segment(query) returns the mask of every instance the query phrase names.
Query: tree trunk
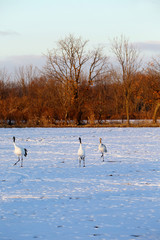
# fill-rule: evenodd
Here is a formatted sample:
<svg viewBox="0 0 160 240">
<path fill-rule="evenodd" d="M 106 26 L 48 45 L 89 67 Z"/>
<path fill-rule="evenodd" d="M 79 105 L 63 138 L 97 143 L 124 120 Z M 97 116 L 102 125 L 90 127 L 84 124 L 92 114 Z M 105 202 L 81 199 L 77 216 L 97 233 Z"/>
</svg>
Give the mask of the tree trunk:
<svg viewBox="0 0 160 240">
<path fill-rule="evenodd" d="M 157 113 L 160 106 L 160 102 L 158 102 L 155 108 L 153 116 L 153 123 L 156 123 L 157 121 Z"/>
<path fill-rule="evenodd" d="M 130 123 L 129 110 L 129 101 L 127 97 L 126 100 L 126 111 L 127 123 L 128 127 Z"/>
</svg>

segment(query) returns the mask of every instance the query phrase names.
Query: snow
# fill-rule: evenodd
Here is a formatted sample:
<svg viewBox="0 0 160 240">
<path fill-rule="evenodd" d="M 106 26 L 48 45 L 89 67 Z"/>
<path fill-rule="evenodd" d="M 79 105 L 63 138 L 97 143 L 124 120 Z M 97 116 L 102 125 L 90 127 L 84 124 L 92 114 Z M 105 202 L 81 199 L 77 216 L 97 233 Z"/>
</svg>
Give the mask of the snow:
<svg viewBox="0 0 160 240">
<path fill-rule="evenodd" d="M 54 240 L 130 240 L 138 239 L 141 240 L 156 240 L 160 239 L 160 217 L 159 213 L 160 205 L 160 155 L 159 151 L 160 147 L 160 128 L 9 128 L 11 129 L 0 128 L 0 135 L 0 240 L 29 240 L 33 239 Z M 28 149 L 28 156 L 24 158 L 23 169 L 19 164 L 13 166 L 17 159 L 17 155 L 14 155 L 13 136 L 15 136 L 17 145 Z M 79 167 L 78 159 L 79 137 L 82 137 L 82 143 L 86 153 L 86 168 Z M 105 162 L 102 162 L 101 154 L 98 150 L 99 141 L 99 137 L 102 137 L 102 141 L 106 146 L 108 151 L 105 155 Z"/>
</svg>

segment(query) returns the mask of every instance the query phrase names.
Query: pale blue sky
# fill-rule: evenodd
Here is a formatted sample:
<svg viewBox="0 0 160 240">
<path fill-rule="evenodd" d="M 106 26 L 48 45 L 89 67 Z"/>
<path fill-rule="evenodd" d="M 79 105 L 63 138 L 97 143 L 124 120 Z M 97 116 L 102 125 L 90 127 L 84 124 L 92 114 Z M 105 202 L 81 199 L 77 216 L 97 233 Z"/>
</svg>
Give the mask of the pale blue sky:
<svg viewBox="0 0 160 240">
<path fill-rule="evenodd" d="M 160 32 L 159 28 L 160 22 L 160 0 L 65 0 L 0 0 L 0 70 L 2 66 L 9 67 L 13 67 L 19 64 L 23 65 L 28 64 L 38 65 L 42 64 L 41 56 L 49 49 L 56 47 L 56 42 L 70 34 L 89 40 L 90 46 L 95 46 L 101 44 L 107 47 L 110 39 L 112 39 L 123 34 L 132 42 L 139 43 L 139 46 L 147 53 L 160 54 Z"/>
</svg>

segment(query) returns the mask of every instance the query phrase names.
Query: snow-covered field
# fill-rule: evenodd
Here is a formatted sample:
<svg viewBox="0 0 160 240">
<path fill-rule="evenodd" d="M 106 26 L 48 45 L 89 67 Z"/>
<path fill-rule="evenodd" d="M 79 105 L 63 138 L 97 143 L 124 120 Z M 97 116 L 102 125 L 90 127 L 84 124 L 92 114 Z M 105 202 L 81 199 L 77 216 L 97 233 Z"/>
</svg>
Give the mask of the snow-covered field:
<svg viewBox="0 0 160 240">
<path fill-rule="evenodd" d="M 33 239 L 52 240 L 74 240 L 78 239 L 85 240 L 130 240 L 135 239 L 142 240 L 156 240 L 160 239 L 160 128 L 43 128 L 15 128 L 11 129 L 0 129 L 0 240 L 29 240 Z M 22 169 L 19 164 L 13 166 L 17 159 L 13 152 L 14 148 L 12 140 L 12 136 L 16 136 L 16 144 L 28 148 L 28 155 L 24 160 L 24 165 Z M 86 152 L 86 168 L 79 167 L 77 153 L 79 146 L 78 137 L 82 137 L 82 142 Z M 98 151 L 99 137 L 102 137 L 102 141 L 106 144 L 108 151 L 105 157 L 105 162 L 102 162 L 101 155 Z"/>
</svg>

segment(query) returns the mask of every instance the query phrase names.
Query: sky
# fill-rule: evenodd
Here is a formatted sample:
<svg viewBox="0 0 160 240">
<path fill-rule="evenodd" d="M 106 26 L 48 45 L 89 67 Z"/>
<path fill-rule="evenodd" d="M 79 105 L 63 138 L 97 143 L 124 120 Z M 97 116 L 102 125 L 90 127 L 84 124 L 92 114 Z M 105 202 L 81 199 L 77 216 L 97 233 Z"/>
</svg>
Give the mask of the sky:
<svg viewBox="0 0 160 240">
<path fill-rule="evenodd" d="M 0 0 L 0 69 L 5 67 L 8 71 L 12 71 L 20 66 L 30 65 L 37 66 L 40 68 L 44 65 L 45 61 L 44 55 L 47 54 L 47 51 L 57 47 L 57 42 L 72 33 L 76 37 L 80 37 L 84 40 L 89 40 L 89 46 L 92 48 L 99 45 L 106 47 L 106 54 L 109 54 L 109 46 L 113 38 L 123 35 L 131 42 L 135 43 L 146 56 L 154 56 L 160 54 L 160 32 L 159 28 L 160 20 L 160 0 Z"/>
</svg>

